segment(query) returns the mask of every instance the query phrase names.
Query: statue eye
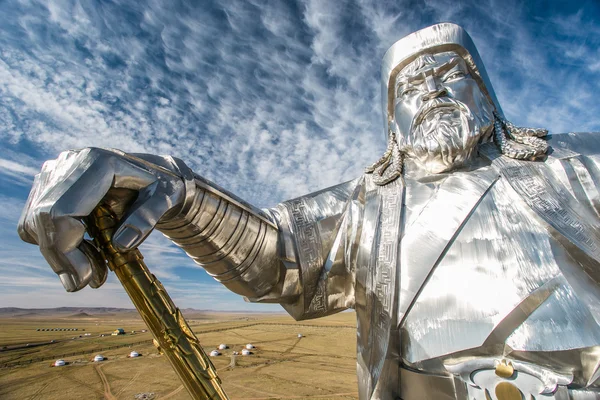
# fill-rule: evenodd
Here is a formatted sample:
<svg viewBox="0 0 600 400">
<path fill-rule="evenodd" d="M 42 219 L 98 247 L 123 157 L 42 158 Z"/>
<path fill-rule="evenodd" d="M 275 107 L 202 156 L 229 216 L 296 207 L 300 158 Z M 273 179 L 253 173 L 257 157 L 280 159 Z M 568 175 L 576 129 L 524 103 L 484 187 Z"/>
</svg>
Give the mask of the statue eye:
<svg viewBox="0 0 600 400">
<path fill-rule="evenodd" d="M 401 98 L 405 98 L 414 94 L 417 93 L 418 90 L 414 88 L 410 88 L 410 87 L 401 91 L 400 96 Z"/>
<path fill-rule="evenodd" d="M 452 81 L 460 79 L 466 76 L 466 75 L 464 72 L 460 71 L 455 71 L 451 73 L 444 77 L 444 82 Z"/>
</svg>

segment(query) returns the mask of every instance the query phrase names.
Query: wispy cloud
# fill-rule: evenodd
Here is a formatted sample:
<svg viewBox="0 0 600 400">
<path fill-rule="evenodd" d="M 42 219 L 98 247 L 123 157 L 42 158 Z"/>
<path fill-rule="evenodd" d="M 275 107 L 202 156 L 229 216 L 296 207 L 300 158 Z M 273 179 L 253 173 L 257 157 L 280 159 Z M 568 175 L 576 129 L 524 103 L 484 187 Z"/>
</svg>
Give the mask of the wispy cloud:
<svg viewBox="0 0 600 400">
<path fill-rule="evenodd" d="M 34 175 L 38 173 L 39 170 L 30 166 L 22 164 L 18 162 L 0 158 L 0 173 L 9 177 L 12 178 L 13 182 L 17 184 L 32 184 Z"/>
<path fill-rule="evenodd" d="M 538 8 L 530 2 L 491 0 L 476 1 L 424 0 L 417 8 L 412 1 L 383 2 L 374 0 L 271 2 L 233 0 L 228 2 L 156 1 L 129 2 L 121 0 L 97 2 L 42 0 L 25 0 L 2 3 L 3 33 L 0 38 L 0 178 L 1 221 L 0 278 L 20 282 L 10 294 L 0 294 L 0 303 L 26 301 L 33 306 L 38 302 L 101 301 L 103 289 L 74 295 L 60 294 L 60 285 L 32 246 L 19 242 L 15 232 L 17 218 L 26 196 L 26 188 L 46 157 L 51 159 L 64 149 L 94 146 L 119 148 L 126 151 L 178 155 L 198 172 L 262 208 L 357 176 L 385 149 L 380 110 L 379 62 L 386 49 L 405 34 L 437 22 L 450 21 L 462 25 L 473 35 L 506 115 L 517 124 L 548 127 L 552 132 L 599 130 L 598 108 L 593 99 L 600 89 L 599 8 L 595 2 L 567 5 L 555 1 Z M 149 265 L 186 307 L 206 301 L 216 307 L 243 302 L 217 285 L 170 242 L 154 233 L 142 248 Z M 39 300 L 24 295 L 23 287 L 40 281 L 57 283 L 56 289 L 44 285 Z M 15 269 L 27 275 L 20 279 Z"/>
</svg>

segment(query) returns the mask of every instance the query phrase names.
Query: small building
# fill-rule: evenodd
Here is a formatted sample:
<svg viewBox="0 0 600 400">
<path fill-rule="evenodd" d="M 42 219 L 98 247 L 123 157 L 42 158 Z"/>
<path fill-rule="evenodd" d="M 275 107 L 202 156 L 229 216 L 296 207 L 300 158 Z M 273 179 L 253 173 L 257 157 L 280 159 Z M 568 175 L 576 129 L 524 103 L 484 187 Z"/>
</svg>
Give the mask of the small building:
<svg viewBox="0 0 600 400">
<path fill-rule="evenodd" d="M 130 352 L 128 357 L 131 358 L 139 357 L 140 355 L 139 353 L 135 351 L 132 351 Z"/>
<path fill-rule="evenodd" d="M 297 336 L 298 338 L 302 338 L 303 336 L 303 335 L 299 333 Z"/>
<path fill-rule="evenodd" d="M 219 350 L 223 350 L 228 349 L 228 346 L 225 344 L 220 344 L 218 347 Z"/>
<path fill-rule="evenodd" d="M 222 354 L 217 350 L 213 350 L 210 352 L 210 356 L 212 357 L 219 356 Z"/>
<path fill-rule="evenodd" d="M 65 361 L 61 359 L 59 359 L 54 362 L 53 366 L 57 367 L 64 366 L 66 365 Z"/>
<path fill-rule="evenodd" d="M 246 349 L 250 350 L 255 348 L 255 346 L 251 344 L 248 344 L 244 347 L 246 347 Z"/>
<path fill-rule="evenodd" d="M 103 356 L 99 354 L 100 355 L 96 355 L 93 360 L 95 362 L 100 362 L 105 360 L 104 356 Z"/>
<path fill-rule="evenodd" d="M 125 334 L 125 330 L 122 328 L 118 328 L 111 334 L 114 336 L 120 335 L 124 335 Z"/>
<path fill-rule="evenodd" d="M 251 350 L 245 349 L 242 350 L 242 355 L 245 356 L 246 356 L 253 354 L 249 351 Z"/>
</svg>

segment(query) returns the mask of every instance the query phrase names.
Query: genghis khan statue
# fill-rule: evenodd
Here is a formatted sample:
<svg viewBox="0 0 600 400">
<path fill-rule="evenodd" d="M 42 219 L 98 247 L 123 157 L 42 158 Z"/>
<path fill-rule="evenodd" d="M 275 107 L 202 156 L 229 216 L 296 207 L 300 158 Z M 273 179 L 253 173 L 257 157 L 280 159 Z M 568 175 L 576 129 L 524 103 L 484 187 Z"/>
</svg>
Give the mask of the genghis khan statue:
<svg viewBox="0 0 600 400">
<path fill-rule="evenodd" d="M 226 287 L 253 302 L 279 303 L 297 320 L 317 318 L 353 307 L 357 316 L 357 364 L 360 399 L 600 399 L 597 380 L 600 374 L 600 192 L 599 136 L 591 133 L 557 135 L 543 139 L 546 130 L 518 128 L 506 121 L 472 40 L 461 27 L 451 24 L 439 24 L 414 33 L 395 43 L 383 58 L 383 114 L 388 146 L 384 156 L 357 179 L 261 211 L 195 174 L 179 159 L 93 148 L 62 153 L 56 160 L 46 162 L 35 181 L 18 229 L 22 239 L 37 245 L 68 291 L 101 286 L 108 274 L 94 247 L 85 240 L 82 220 L 103 200 L 121 215 L 124 221 L 113 237 L 113 244 L 123 251 L 137 247 L 155 227 Z"/>
</svg>

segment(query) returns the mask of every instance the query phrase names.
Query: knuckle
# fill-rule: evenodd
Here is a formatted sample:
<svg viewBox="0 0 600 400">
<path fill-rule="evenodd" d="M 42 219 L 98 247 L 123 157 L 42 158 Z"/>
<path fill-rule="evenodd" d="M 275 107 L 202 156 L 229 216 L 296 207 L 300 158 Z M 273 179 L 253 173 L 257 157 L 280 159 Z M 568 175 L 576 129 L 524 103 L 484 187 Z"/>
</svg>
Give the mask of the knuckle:
<svg viewBox="0 0 600 400">
<path fill-rule="evenodd" d="M 107 152 L 104 149 L 96 147 L 89 147 L 83 150 L 87 152 L 87 153 L 94 156 L 105 155 L 106 155 Z"/>
<path fill-rule="evenodd" d="M 94 163 L 101 163 L 106 162 L 106 160 L 113 157 L 113 154 L 109 152 L 104 149 L 95 147 L 85 148 L 86 156 L 86 158 L 95 160 L 94 161 Z"/>
</svg>

